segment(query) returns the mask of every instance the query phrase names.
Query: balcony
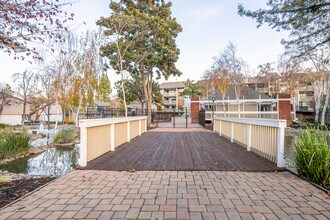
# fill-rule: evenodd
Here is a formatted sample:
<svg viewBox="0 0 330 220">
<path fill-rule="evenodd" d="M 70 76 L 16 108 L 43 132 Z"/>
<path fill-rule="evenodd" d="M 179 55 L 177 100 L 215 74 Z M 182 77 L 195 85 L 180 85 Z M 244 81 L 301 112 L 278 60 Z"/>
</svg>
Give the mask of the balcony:
<svg viewBox="0 0 330 220">
<path fill-rule="evenodd" d="M 176 97 L 176 95 L 177 95 L 175 91 L 171 92 L 164 92 L 163 95 L 165 97 Z"/>
<path fill-rule="evenodd" d="M 176 105 L 176 101 L 174 101 L 164 100 L 163 103 L 165 105 Z"/>
</svg>

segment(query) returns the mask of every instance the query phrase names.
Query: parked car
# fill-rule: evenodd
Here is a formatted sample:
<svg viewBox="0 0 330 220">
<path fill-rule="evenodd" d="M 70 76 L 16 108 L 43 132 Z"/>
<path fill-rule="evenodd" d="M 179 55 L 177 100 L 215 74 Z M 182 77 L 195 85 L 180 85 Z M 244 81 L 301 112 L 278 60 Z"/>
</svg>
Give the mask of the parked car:
<svg viewBox="0 0 330 220">
<path fill-rule="evenodd" d="M 24 119 L 24 125 L 30 125 L 31 123 L 31 121 L 30 120 Z"/>
</svg>

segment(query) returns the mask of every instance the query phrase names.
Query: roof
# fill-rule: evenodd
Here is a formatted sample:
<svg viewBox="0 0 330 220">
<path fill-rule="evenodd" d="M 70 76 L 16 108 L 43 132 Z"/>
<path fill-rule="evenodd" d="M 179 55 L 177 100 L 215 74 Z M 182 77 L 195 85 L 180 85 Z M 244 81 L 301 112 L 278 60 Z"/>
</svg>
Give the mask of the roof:
<svg viewBox="0 0 330 220">
<path fill-rule="evenodd" d="M 94 101 L 94 105 L 99 106 L 105 107 L 106 106 L 110 106 L 110 102 L 106 102 Z"/>
<path fill-rule="evenodd" d="M 249 87 L 245 86 L 242 90 L 239 98 L 242 99 L 243 99 L 244 96 L 244 99 L 259 99 L 259 97 L 262 99 L 272 99 L 272 98 L 264 94 L 260 93 L 253 89 Z M 235 87 L 233 86 L 232 86 L 226 91 L 225 95 L 225 99 L 234 100 L 236 99 L 235 91 Z M 222 100 L 222 94 L 218 91 L 217 90 L 215 96 L 216 100 Z"/>
<path fill-rule="evenodd" d="M 185 86 L 185 82 L 181 81 L 177 81 L 179 82 L 167 82 L 160 84 L 160 89 L 169 89 L 180 88 L 184 88 Z"/>
</svg>

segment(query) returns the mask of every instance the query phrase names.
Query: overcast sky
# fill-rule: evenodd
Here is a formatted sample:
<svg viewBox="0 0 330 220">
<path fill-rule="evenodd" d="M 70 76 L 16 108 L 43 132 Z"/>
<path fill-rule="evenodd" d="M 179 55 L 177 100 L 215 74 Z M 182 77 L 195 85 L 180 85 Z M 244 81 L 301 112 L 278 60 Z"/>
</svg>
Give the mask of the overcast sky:
<svg viewBox="0 0 330 220">
<path fill-rule="evenodd" d="M 258 65 L 268 62 L 276 62 L 284 49 L 280 42 L 282 38 L 288 36 L 284 33 L 279 33 L 266 26 L 257 29 L 256 24 L 252 19 L 245 17 L 240 17 L 237 13 L 237 6 L 240 2 L 249 9 L 257 9 L 264 6 L 261 0 L 201 0 L 174 0 L 172 9 L 173 15 L 184 28 L 177 39 L 177 44 L 181 52 L 177 66 L 183 74 L 181 77 L 176 78 L 172 77 L 169 81 L 192 79 L 195 80 L 200 79 L 203 72 L 211 67 L 214 58 L 231 41 L 238 47 L 238 55 L 247 61 L 251 73 L 255 72 Z M 109 4 L 109 0 L 100 0 L 96 1 L 88 0 L 81 0 L 67 10 L 75 14 L 75 25 L 80 27 L 76 30 L 78 33 L 90 29 L 98 29 L 94 22 L 101 16 L 106 16 L 110 14 Z M 7 82 L 11 83 L 11 75 L 17 72 L 22 72 L 28 67 L 34 66 L 22 61 L 15 61 L 7 54 L 0 52 L 0 82 Z M 109 76 L 113 83 L 118 78 L 115 73 L 109 71 Z M 83 22 L 87 23 L 84 26 Z M 161 82 L 165 81 L 162 78 Z"/>
</svg>

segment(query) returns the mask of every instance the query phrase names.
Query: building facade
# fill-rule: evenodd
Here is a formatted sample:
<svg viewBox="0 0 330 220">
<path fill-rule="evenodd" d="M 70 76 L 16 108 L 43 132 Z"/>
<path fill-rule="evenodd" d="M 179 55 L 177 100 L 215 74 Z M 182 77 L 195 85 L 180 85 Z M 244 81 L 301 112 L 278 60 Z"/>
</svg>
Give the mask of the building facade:
<svg viewBox="0 0 330 220">
<path fill-rule="evenodd" d="M 262 94 L 264 94 L 271 97 L 276 98 L 277 94 L 288 93 L 293 93 L 295 97 L 291 97 L 295 100 L 295 110 L 298 112 L 314 112 L 314 88 L 311 81 L 308 79 L 307 74 L 303 73 L 297 73 L 295 84 L 291 85 L 292 86 L 291 90 L 295 91 L 287 92 L 291 88 L 287 88 L 287 83 L 283 81 L 288 79 L 284 78 L 286 77 L 282 77 L 277 73 L 268 73 L 263 76 L 253 77 L 248 77 L 246 80 L 246 85 L 251 88 Z"/>
<path fill-rule="evenodd" d="M 162 110 L 165 111 L 176 111 L 176 112 L 184 110 L 185 100 L 184 96 L 180 94 L 184 91 L 185 83 L 183 82 L 165 82 L 160 85 L 161 93 L 163 97 L 163 103 Z"/>
<path fill-rule="evenodd" d="M 10 99 L 12 99 L 12 103 L 9 105 L 4 107 L 4 108 L 1 115 L 0 116 L 0 123 L 2 123 L 12 125 L 20 125 L 22 121 L 23 111 L 23 100 L 22 100 L 18 98 L 14 97 Z M 31 119 L 29 116 L 31 112 L 31 107 L 30 103 L 26 103 L 26 107 L 25 114 L 26 119 Z"/>
</svg>

